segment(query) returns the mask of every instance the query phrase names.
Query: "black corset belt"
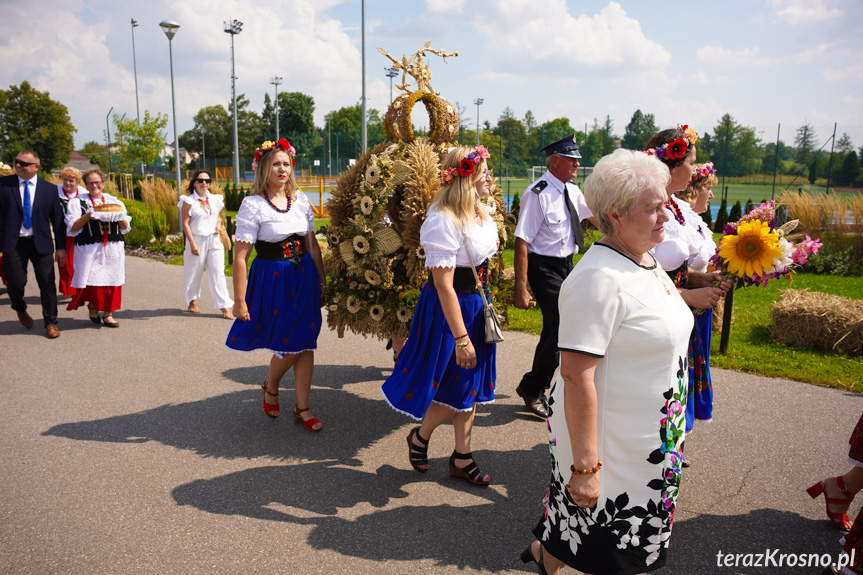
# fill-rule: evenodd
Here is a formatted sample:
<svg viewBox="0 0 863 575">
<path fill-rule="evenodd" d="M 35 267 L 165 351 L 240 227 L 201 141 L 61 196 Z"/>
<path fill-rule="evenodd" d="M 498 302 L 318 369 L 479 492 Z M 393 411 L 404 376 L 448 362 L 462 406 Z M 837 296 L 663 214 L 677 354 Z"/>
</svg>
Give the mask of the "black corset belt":
<svg viewBox="0 0 863 575">
<path fill-rule="evenodd" d="M 303 241 L 304 237 L 295 234 L 290 236 L 281 242 L 269 242 L 259 241 L 255 242 L 256 257 L 266 261 L 290 261 L 297 264 L 301 261 L 305 252 Z"/>
<path fill-rule="evenodd" d="M 470 267 L 456 267 L 454 271 L 453 282 L 453 288 L 458 293 L 479 293 L 477 289 L 475 277 Z M 489 282 L 488 267 L 489 265 L 488 258 L 475 268 L 484 288 L 488 291 Z M 428 282 L 430 286 L 434 287 L 433 275 L 430 272 Z"/>
</svg>

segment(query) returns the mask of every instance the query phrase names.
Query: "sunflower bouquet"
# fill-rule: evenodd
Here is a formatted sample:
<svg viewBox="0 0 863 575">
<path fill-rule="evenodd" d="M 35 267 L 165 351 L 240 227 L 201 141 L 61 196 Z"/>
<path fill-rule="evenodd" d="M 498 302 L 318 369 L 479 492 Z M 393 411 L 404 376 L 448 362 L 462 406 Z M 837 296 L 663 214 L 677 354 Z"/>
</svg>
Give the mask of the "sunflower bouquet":
<svg viewBox="0 0 863 575">
<path fill-rule="evenodd" d="M 790 280 L 790 274 L 794 268 L 801 266 L 807 262 L 810 255 L 817 253 L 822 244 L 819 238 L 813 240 L 807 234 L 804 240 L 802 234 L 790 235 L 798 225 L 797 219 L 777 226 L 776 205 L 775 199 L 762 204 L 745 215 L 736 222 L 726 225 L 715 255 L 709 260 L 724 278 L 736 280 L 736 287 L 744 287 L 754 285 L 763 286 L 773 279 L 784 277 Z"/>
</svg>

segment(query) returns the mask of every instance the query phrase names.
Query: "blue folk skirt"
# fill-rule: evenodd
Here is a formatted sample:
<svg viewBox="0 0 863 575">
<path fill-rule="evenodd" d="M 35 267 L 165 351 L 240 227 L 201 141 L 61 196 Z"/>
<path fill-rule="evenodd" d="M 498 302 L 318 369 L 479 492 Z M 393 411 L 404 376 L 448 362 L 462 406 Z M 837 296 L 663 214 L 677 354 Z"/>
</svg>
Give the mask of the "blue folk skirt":
<svg viewBox="0 0 863 575">
<path fill-rule="evenodd" d="M 446 321 L 436 289 L 426 283 L 423 288 L 416 307 L 409 336 L 391 375 L 382 386 L 382 391 L 390 407 L 417 420 L 421 420 L 432 401 L 462 412 L 471 411 L 476 403 L 493 403 L 496 377 L 496 344 L 484 344 L 483 304 L 479 294 L 456 293 L 467 332 L 476 351 L 477 361 L 475 368 L 466 369 L 457 365 L 455 354 L 455 340 Z"/>
<path fill-rule="evenodd" d="M 229 332 L 226 343 L 228 348 L 240 351 L 249 351 L 257 349 L 266 349 L 279 355 L 297 353 L 316 349 L 318 336 L 321 330 L 322 316 L 320 305 L 320 284 L 318 274 L 310 254 L 306 254 L 298 264 L 288 261 L 268 261 L 256 259 L 252 262 L 245 301 L 248 306 L 250 321 L 235 320 Z"/>
<path fill-rule="evenodd" d="M 688 361 L 689 367 L 689 377 L 688 394 L 686 410 L 686 432 L 693 430 L 695 420 L 709 421 L 712 419 L 713 393 L 709 364 L 709 356 L 712 334 L 713 309 L 708 309 L 695 316 L 695 322 L 689 345 Z"/>
</svg>

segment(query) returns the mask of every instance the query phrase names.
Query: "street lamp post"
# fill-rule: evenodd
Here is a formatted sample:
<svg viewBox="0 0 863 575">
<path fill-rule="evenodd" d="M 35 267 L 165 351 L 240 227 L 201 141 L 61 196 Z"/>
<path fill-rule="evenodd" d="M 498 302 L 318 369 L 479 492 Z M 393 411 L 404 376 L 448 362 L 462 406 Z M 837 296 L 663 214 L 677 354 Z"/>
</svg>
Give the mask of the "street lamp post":
<svg viewBox="0 0 863 575">
<path fill-rule="evenodd" d="M 279 126 L 279 109 L 278 86 L 282 83 L 283 77 L 275 77 L 271 78 L 270 83 L 275 86 L 275 120 L 276 140 L 280 139 Z"/>
<path fill-rule="evenodd" d="M 136 98 L 136 113 L 138 126 L 140 126 L 140 116 L 139 101 L 138 88 L 136 64 L 136 57 L 135 44 L 134 29 L 139 26 L 138 22 L 133 18 L 131 20 L 131 29 L 133 53 L 133 64 Z M 141 161 L 141 174 L 143 177 L 145 171 L 143 161 Z"/>
<path fill-rule="evenodd" d="M 172 47 L 172 40 L 180 25 L 171 20 L 165 20 L 160 23 L 161 30 L 162 29 L 169 41 L 169 55 L 171 75 L 172 105 L 173 123 L 175 140 L 174 145 L 176 180 L 176 189 L 179 196 L 181 189 L 181 181 L 179 149 L 177 125 L 174 83 Z"/>
<path fill-rule="evenodd" d="M 480 145 L 480 126 L 479 107 L 484 103 L 484 99 L 478 98 L 473 102 L 477 107 L 477 128 L 476 141 L 476 145 Z"/>
<path fill-rule="evenodd" d="M 398 71 L 394 68 L 385 68 L 386 72 L 386 76 L 390 78 L 390 85 L 391 105 L 393 101 L 393 78 L 398 75 Z"/>
<path fill-rule="evenodd" d="M 231 35 L 231 68 L 232 90 L 233 116 L 233 163 L 234 181 L 235 187 L 239 185 L 239 160 L 238 137 L 237 110 L 236 95 L 234 53 L 234 36 L 241 32 L 243 23 L 235 19 L 230 21 L 224 22 L 224 32 Z"/>
<path fill-rule="evenodd" d="M 206 134 L 204 129 L 202 125 L 202 131 L 201 129 L 202 137 L 202 160 L 203 166 L 202 166 L 206 171 L 206 161 L 205 140 L 205 134 Z"/>
<path fill-rule="evenodd" d="M 362 146 L 363 152 L 367 147 L 367 134 L 368 120 L 366 110 L 367 106 L 366 89 L 366 70 L 365 47 L 365 0 L 361 0 L 361 31 L 362 83 Z"/>
<path fill-rule="evenodd" d="M 111 142 L 110 135 L 110 128 L 109 119 L 111 114 L 113 110 L 113 105 L 106 116 L 106 132 L 107 142 L 108 164 L 108 171 L 110 174 L 111 168 L 111 151 L 110 146 Z"/>
</svg>

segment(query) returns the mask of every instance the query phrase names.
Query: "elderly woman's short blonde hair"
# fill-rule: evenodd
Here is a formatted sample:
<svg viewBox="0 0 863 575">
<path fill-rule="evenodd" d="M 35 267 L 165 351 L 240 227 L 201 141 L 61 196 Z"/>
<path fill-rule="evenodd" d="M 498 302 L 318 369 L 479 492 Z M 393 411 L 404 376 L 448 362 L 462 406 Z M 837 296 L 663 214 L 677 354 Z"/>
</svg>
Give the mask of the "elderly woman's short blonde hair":
<svg viewBox="0 0 863 575">
<path fill-rule="evenodd" d="M 584 182 L 584 193 L 587 205 L 597 219 L 600 231 L 607 235 L 614 231 L 608 213 L 613 206 L 622 214 L 626 214 L 637 201 L 640 195 L 646 190 L 658 187 L 665 189 L 671 178 L 669 168 L 655 157 L 639 152 L 623 149 L 617 149 L 612 154 L 605 156 L 598 161 L 591 174 Z"/>
<path fill-rule="evenodd" d="M 75 179 L 78 184 L 80 185 L 82 181 L 82 172 L 76 168 L 72 167 L 67 167 L 62 170 L 61 175 L 61 179 Z"/>
</svg>

